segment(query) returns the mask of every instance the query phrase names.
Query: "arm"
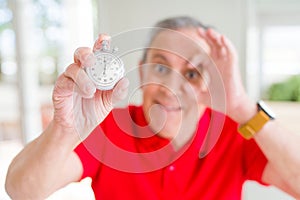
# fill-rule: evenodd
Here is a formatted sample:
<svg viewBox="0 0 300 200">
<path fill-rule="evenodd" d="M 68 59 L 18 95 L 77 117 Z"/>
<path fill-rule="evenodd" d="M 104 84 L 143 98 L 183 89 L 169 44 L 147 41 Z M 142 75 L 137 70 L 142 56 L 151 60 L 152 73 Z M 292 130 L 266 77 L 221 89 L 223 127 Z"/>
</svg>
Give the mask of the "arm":
<svg viewBox="0 0 300 200">
<path fill-rule="evenodd" d="M 267 183 L 271 184 L 279 188 L 293 196 L 300 199 L 300 175 L 299 171 L 300 167 L 300 159 L 299 152 L 300 134 L 288 131 L 287 129 L 282 126 L 278 120 L 270 121 L 254 136 L 255 141 L 264 153 L 268 160 L 268 162 L 265 168 L 263 173 L 262 180 Z"/>
<path fill-rule="evenodd" d="M 74 148 L 84 139 L 88 136 L 91 131 L 106 117 L 113 107 L 113 103 L 118 101 L 125 97 L 127 93 L 128 81 L 125 79 L 120 80 L 113 90 L 105 91 L 96 90 L 95 86 L 81 67 L 90 65 L 94 58 L 92 52 L 89 48 L 78 48 L 74 55 L 74 63 L 69 66 L 63 74 L 59 76 L 55 85 L 53 93 L 54 117 L 52 121 L 45 131 L 36 139 L 27 145 L 14 159 L 9 167 L 5 186 L 8 193 L 12 199 L 44 199 L 58 189 L 73 181 L 78 181 L 81 177 L 83 168 L 77 154 L 73 152 Z M 98 49 L 101 42 L 104 38 L 109 39 L 107 35 L 100 35 L 94 46 L 94 50 Z"/>
<path fill-rule="evenodd" d="M 6 181 L 6 190 L 12 199 L 44 199 L 55 191 L 71 182 L 79 180 L 82 173 L 82 168 L 81 163 L 76 154 L 72 151 L 78 140 L 78 136 L 72 137 L 75 135 L 71 132 L 66 132 L 59 127 L 55 127 L 54 123 L 52 122 L 43 134 L 26 146 L 13 160 L 9 168 Z"/>
<path fill-rule="evenodd" d="M 210 74 L 211 82 L 217 82 L 222 79 L 221 89 L 216 87 L 218 85 L 210 84 L 209 91 L 225 91 L 223 97 L 219 98 L 215 104 L 217 108 L 221 108 L 220 111 L 225 111 L 233 119 L 240 124 L 243 124 L 253 117 L 257 112 L 257 108 L 256 103 L 251 100 L 247 95 L 243 87 L 238 68 L 237 55 L 233 46 L 229 40 L 222 35 L 210 29 L 207 30 L 199 29 L 199 36 L 205 39 L 208 43 L 211 49 L 210 55 L 211 59 L 203 59 L 204 67 Z M 290 132 L 281 126 L 277 120 L 268 122 L 268 123 L 253 137 L 269 161 L 263 173 L 262 179 L 267 183 L 274 185 L 292 195 L 295 197 L 300 198 L 300 158 L 299 152 L 300 134 Z M 203 101 L 208 102 L 210 94 L 202 93 Z M 212 69 L 216 69 L 220 77 L 212 73 Z M 214 93 L 210 96 L 214 97 Z"/>
<path fill-rule="evenodd" d="M 254 135 L 254 139 L 267 158 L 268 162 L 264 170 L 262 177 L 262 181 L 269 184 L 273 185 L 277 187 L 296 198 L 300 198 L 300 156 L 299 154 L 300 134 L 295 133 L 288 130 L 277 120 L 267 122 L 264 126 L 259 132 Z M 241 124 L 243 124 L 249 120 L 253 116 L 257 113 L 257 108 L 256 104 L 249 100 L 244 103 L 242 107 L 238 108 L 240 117 L 236 117 L 235 120 Z"/>
</svg>

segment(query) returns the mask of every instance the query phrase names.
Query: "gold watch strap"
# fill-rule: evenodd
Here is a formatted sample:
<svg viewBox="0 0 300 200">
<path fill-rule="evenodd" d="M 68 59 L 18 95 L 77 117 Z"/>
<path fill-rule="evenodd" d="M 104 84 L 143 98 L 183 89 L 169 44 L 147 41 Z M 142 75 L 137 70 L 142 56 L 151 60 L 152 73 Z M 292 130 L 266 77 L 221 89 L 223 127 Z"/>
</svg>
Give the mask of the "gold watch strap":
<svg viewBox="0 0 300 200">
<path fill-rule="evenodd" d="M 257 132 L 261 130 L 264 125 L 270 120 L 270 118 L 263 110 L 259 110 L 257 114 L 246 123 L 240 126 L 238 130 L 238 131 L 244 138 L 248 140 L 252 138 Z"/>
</svg>

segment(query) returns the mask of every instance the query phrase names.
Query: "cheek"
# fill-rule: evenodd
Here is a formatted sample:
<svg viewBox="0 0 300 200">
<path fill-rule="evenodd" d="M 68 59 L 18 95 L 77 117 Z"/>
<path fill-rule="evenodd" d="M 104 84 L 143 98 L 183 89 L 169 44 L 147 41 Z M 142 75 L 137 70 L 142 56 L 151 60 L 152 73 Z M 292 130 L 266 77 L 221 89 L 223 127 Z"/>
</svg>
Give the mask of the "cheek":
<svg viewBox="0 0 300 200">
<path fill-rule="evenodd" d="M 153 97 L 155 97 L 158 90 L 157 87 L 154 86 L 150 84 L 148 85 L 146 85 L 142 86 L 141 90 L 142 89 L 143 100 L 144 104 L 151 104 L 151 103 L 153 99 Z"/>
<path fill-rule="evenodd" d="M 201 96 L 203 93 L 203 89 L 201 84 L 194 85 L 190 83 L 188 83 L 184 85 L 183 90 L 183 94 L 182 96 L 185 102 L 185 104 L 189 105 L 193 105 L 192 107 L 194 107 L 194 105 L 197 105 L 201 104 L 200 98 L 201 100 Z"/>
<path fill-rule="evenodd" d="M 141 87 L 143 94 L 144 97 L 151 97 L 152 94 L 157 92 L 158 88 L 153 84 L 146 84 Z"/>
</svg>

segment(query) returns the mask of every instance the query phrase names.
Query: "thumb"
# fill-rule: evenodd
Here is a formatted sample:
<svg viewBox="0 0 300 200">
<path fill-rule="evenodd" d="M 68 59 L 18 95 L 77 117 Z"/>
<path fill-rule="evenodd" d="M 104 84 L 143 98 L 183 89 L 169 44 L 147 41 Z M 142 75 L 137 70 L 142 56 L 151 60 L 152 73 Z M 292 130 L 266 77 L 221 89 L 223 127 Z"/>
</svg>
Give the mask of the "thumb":
<svg viewBox="0 0 300 200">
<path fill-rule="evenodd" d="M 112 101 L 113 105 L 114 105 L 125 98 L 127 96 L 128 92 L 129 80 L 126 78 L 122 78 L 116 85 L 114 89 L 113 88 L 112 97 Z"/>
</svg>

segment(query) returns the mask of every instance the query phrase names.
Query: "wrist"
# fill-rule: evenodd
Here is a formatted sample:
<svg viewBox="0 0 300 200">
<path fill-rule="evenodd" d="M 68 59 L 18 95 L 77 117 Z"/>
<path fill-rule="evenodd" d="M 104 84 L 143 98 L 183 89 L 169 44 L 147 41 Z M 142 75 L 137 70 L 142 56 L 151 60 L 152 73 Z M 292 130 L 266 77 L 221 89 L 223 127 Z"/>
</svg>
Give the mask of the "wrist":
<svg viewBox="0 0 300 200">
<path fill-rule="evenodd" d="M 71 149 L 73 150 L 81 141 L 80 137 L 74 129 L 75 128 L 66 127 L 52 121 L 49 125 L 44 132 L 44 134 L 49 142 L 49 143 L 52 141 L 58 146 L 66 147 L 67 149 Z"/>
<path fill-rule="evenodd" d="M 274 114 L 263 101 L 258 101 L 256 105 L 257 105 L 257 109 L 256 114 L 244 123 L 240 124 L 238 131 L 245 139 L 250 139 L 258 133 L 265 125 L 267 123 L 271 120 L 275 119 L 275 115 Z"/>
<path fill-rule="evenodd" d="M 236 107 L 233 112 L 230 116 L 231 118 L 239 124 L 243 124 L 250 120 L 257 112 L 257 104 L 254 102 L 250 100 L 241 101 L 244 102 L 240 104 Z"/>
</svg>

